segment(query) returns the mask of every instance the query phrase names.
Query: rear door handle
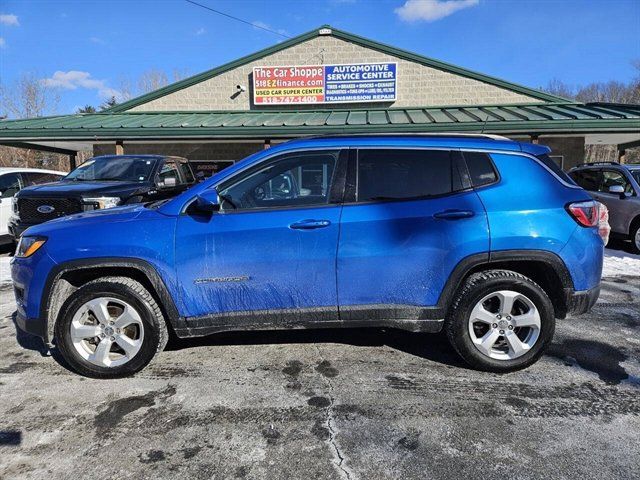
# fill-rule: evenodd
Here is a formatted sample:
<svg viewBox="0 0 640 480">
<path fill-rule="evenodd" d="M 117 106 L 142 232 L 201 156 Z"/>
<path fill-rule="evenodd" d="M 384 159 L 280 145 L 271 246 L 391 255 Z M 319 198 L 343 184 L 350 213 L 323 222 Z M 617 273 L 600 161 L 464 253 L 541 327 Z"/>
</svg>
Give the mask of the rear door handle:
<svg viewBox="0 0 640 480">
<path fill-rule="evenodd" d="M 291 229 L 304 230 L 309 230 L 327 227 L 331 225 L 331 222 L 327 220 L 318 220 L 308 219 L 297 222 L 293 223 L 289 226 Z"/>
<path fill-rule="evenodd" d="M 453 220 L 473 217 L 475 215 L 473 211 L 463 210 L 446 210 L 444 211 L 435 213 L 432 217 L 439 219 Z"/>
</svg>

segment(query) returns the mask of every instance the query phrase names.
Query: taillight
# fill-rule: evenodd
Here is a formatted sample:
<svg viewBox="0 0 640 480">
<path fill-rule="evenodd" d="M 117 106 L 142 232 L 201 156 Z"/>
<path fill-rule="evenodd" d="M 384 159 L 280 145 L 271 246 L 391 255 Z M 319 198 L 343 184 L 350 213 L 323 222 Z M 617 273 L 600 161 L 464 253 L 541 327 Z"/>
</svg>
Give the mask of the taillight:
<svg viewBox="0 0 640 480">
<path fill-rule="evenodd" d="M 593 227 L 599 224 L 599 209 L 597 201 L 584 201 L 582 202 L 578 202 L 567 205 L 567 210 L 571 215 L 581 226 L 588 227 Z"/>
</svg>

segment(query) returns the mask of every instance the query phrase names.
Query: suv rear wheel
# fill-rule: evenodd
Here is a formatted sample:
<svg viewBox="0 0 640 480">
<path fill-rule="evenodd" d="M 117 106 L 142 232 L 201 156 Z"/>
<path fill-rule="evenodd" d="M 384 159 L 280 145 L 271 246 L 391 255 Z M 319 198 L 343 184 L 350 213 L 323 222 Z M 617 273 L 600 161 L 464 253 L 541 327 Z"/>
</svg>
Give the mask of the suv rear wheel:
<svg viewBox="0 0 640 480">
<path fill-rule="evenodd" d="M 88 283 L 77 290 L 69 297 L 63 306 L 55 326 L 55 336 L 58 348 L 63 357 L 74 370 L 83 375 L 96 378 L 118 378 L 131 375 L 143 369 L 165 345 L 168 338 L 168 332 L 161 312 L 153 297 L 139 282 L 123 277 L 105 277 Z"/>
<path fill-rule="evenodd" d="M 632 243 L 632 247 L 634 251 L 634 253 L 640 253 L 640 220 L 636 220 L 631 230 L 631 234 L 630 236 Z"/>
<path fill-rule="evenodd" d="M 553 336 L 555 328 L 554 310 L 551 301 L 543 289 L 530 279 L 515 272 L 504 270 L 492 270 L 471 275 L 457 294 L 445 324 L 446 331 L 451 344 L 467 363 L 478 369 L 495 372 L 506 372 L 525 368 L 535 362 L 543 353 Z"/>
</svg>

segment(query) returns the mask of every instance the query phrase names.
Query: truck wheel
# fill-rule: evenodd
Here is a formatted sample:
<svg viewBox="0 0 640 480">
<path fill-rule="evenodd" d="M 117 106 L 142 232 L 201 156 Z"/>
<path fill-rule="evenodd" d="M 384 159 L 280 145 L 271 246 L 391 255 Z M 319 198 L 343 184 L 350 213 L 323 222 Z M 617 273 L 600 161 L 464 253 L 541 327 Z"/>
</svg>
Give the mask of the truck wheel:
<svg viewBox="0 0 640 480">
<path fill-rule="evenodd" d="M 445 322 L 446 333 L 453 347 L 468 364 L 476 369 L 494 372 L 507 372 L 525 368 L 537 361 L 551 341 L 555 330 L 554 308 L 549 298 L 543 289 L 530 279 L 515 272 L 504 270 L 492 270 L 474 274 L 469 277 L 457 294 Z"/>
<path fill-rule="evenodd" d="M 66 301 L 61 309 L 54 331 L 57 346 L 63 357 L 76 372 L 89 377 L 98 378 L 119 378 L 132 375 L 144 368 L 166 344 L 168 337 L 168 331 L 161 311 L 153 297 L 139 282 L 125 277 L 105 277 L 87 283 L 74 292 Z"/>
</svg>

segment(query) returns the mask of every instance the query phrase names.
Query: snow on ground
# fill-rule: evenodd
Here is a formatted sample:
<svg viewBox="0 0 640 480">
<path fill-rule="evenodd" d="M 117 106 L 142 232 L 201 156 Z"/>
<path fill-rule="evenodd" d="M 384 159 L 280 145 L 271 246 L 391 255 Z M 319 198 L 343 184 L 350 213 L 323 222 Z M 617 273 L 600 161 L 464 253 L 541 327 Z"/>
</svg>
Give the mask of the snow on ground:
<svg viewBox="0 0 640 480">
<path fill-rule="evenodd" d="M 631 275 L 640 276 L 640 255 L 636 255 L 619 250 L 607 249 L 606 247 L 602 277 L 607 277 L 625 275 Z"/>
<path fill-rule="evenodd" d="M 0 257 L 0 284 L 11 282 L 10 267 L 9 263 L 12 257 Z"/>
<path fill-rule="evenodd" d="M 605 249 L 605 254 L 603 272 L 603 277 L 608 277 L 624 275 L 640 276 L 640 255 L 636 255 L 619 250 Z M 0 257 L 0 284 L 11 282 L 10 273 L 10 267 L 9 263 L 12 257 Z"/>
</svg>

